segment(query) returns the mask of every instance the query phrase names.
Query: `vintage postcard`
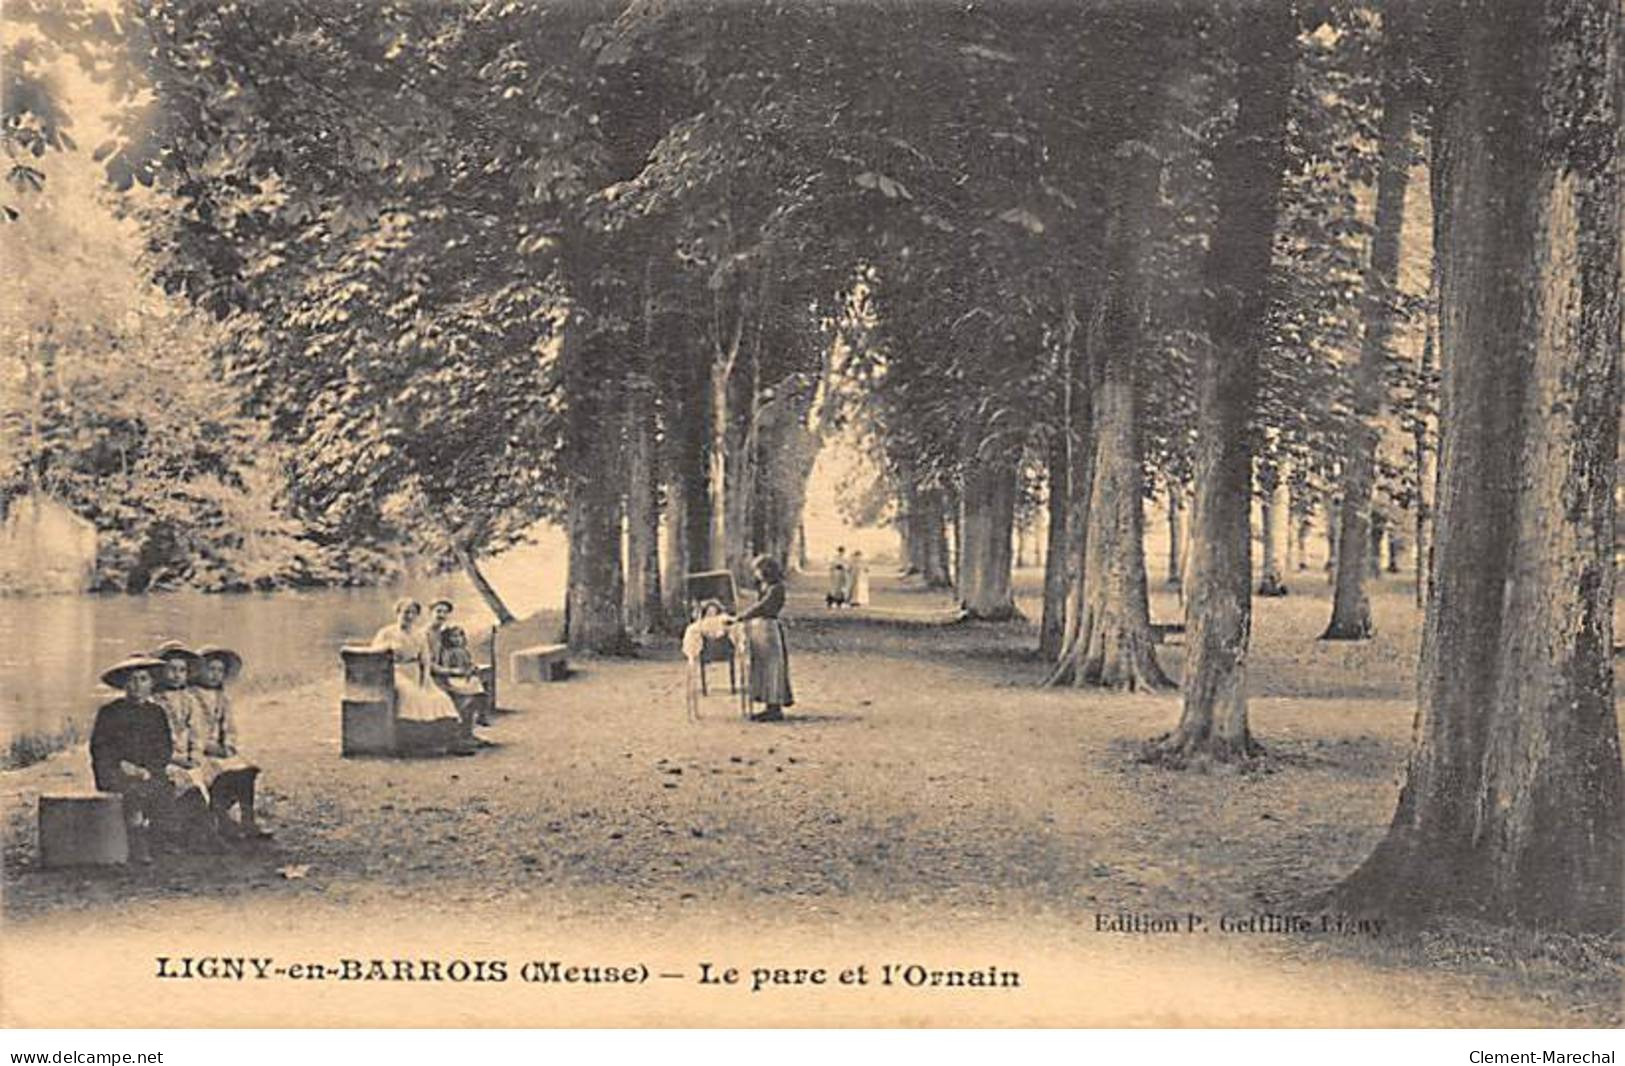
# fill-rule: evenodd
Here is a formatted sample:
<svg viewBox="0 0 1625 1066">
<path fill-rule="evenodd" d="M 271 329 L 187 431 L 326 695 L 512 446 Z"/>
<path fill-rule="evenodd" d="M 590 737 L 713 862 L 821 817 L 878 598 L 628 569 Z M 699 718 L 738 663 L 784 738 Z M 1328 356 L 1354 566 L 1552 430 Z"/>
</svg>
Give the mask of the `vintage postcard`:
<svg viewBox="0 0 1625 1066">
<path fill-rule="evenodd" d="M 1618 1027 L 1625 805 L 1619 739 L 1622 8 L 1608 1 L 1301 4 L 1279 0 L 921 3 L 884 0 L 15 0 L 4 7 L 0 318 L 1 1023 L 8 1027 Z"/>
</svg>

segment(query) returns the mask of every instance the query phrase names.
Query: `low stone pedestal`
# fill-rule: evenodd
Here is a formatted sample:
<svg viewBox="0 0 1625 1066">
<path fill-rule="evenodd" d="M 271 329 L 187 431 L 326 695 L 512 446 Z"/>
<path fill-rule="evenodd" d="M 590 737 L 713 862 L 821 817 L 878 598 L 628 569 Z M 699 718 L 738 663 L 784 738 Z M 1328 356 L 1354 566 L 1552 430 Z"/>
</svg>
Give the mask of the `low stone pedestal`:
<svg viewBox="0 0 1625 1066">
<path fill-rule="evenodd" d="M 341 651 L 345 684 L 341 713 L 341 754 L 346 757 L 356 755 L 395 755 L 398 750 L 396 694 L 394 684 L 394 667 L 392 651 L 346 645 Z"/>
<path fill-rule="evenodd" d="M 114 865 L 127 863 L 129 855 L 122 796 L 115 793 L 94 792 L 62 795 L 42 795 L 38 802 L 39 858 L 41 867 L 58 867 L 84 865 Z"/>
</svg>

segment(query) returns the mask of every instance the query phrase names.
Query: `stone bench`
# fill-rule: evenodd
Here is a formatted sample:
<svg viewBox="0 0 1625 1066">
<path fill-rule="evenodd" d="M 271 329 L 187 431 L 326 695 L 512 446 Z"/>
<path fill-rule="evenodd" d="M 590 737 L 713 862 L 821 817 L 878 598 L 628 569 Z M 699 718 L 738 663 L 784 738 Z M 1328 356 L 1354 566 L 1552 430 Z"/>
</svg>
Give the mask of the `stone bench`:
<svg viewBox="0 0 1625 1066">
<path fill-rule="evenodd" d="M 511 675 L 515 683 L 530 683 L 561 680 L 568 674 L 567 644 L 540 644 L 516 650 L 511 654 Z"/>
<path fill-rule="evenodd" d="M 122 797 L 115 793 L 87 792 L 70 794 L 40 795 L 38 803 L 38 822 L 39 862 L 41 867 L 125 864 L 129 857 L 128 843 Z"/>
</svg>

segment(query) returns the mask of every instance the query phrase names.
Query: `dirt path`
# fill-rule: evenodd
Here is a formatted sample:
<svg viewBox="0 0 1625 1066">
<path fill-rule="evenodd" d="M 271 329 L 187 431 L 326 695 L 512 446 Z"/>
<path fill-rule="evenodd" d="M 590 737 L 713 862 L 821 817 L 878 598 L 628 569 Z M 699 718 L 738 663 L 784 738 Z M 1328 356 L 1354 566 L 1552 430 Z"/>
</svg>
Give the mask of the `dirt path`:
<svg viewBox="0 0 1625 1066">
<path fill-rule="evenodd" d="M 1606 952 L 1582 958 L 1463 932 L 1458 936 L 1225 933 L 1219 923 L 1309 913 L 1302 900 L 1349 870 L 1377 840 L 1391 812 L 1412 714 L 1402 675 L 1303 662 L 1296 619 L 1260 626 L 1261 658 L 1281 657 L 1283 678 L 1261 677 L 1254 726 L 1282 759 L 1278 773 L 1241 776 L 1176 775 L 1134 765 L 1133 745 L 1173 724 L 1177 698 L 1041 691 L 1023 627 L 914 625 L 825 612 L 809 590 L 792 594 L 792 673 L 799 701 L 784 725 L 744 724 L 725 695 L 713 695 L 699 724 L 684 720 L 681 664 L 670 649 L 637 662 L 589 663 L 564 684 L 506 689 L 492 749 L 475 758 L 406 762 L 338 758 L 336 683 L 263 697 L 242 706 L 242 734 L 267 772 L 273 845 L 221 859 L 187 858 L 155 870 L 95 873 L 33 870 L 32 808 L 37 793 L 85 776 L 82 749 L 0 777 L 4 808 L 8 987 L 27 977 L 22 942 L 46 955 L 93 923 L 148 944 L 233 925 L 307 938 L 329 928 L 358 945 L 394 935 L 416 951 L 501 937 L 601 944 L 611 932 L 714 954 L 776 944 L 849 955 L 882 940 L 920 953 L 962 943 L 1052 977 L 1049 997 L 1031 1000 L 1034 1017 L 1092 1021 L 1335 1024 L 1612 1024 L 1618 990 Z M 1100 923 L 1194 915 L 1208 923 L 1202 936 L 1106 932 Z M 940 598 L 878 580 L 876 605 L 890 615 L 941 613 Z M 928 1004 L 872 1001 L 876 1020 Z M 767 1021 L 795 1001 L 751 999 Z M 1362 697 L 1335 696 L 1341 674 Z"/>
</svg>

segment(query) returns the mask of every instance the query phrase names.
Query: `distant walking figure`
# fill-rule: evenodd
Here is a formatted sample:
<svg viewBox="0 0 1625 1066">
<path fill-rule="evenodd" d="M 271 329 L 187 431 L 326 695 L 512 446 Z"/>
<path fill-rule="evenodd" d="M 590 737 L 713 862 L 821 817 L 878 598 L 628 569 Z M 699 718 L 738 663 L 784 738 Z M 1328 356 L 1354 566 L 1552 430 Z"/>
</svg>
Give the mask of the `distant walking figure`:
<svg viewBox="0 0 1625 1066">
<path fill-rule="evenodd" d="M 869 570 L 861 551 L 856 550 L 852 553 L 850 568 L 850 581 L 851 591 L 849 597 L 849 602 L 853 607 L 866 605 L 870 601 Z"/>
<path fill-rule="evenodd" d="M 758 555 L 753 567 L 758 589 L 758 601 L 737 616 L 749 643 L 750 665 L 747 681 L 750 701 L 766 705 L 764 710 L 751 716 L 752 721 L 776 721 L 784 719 L 783 708 L 794 703 L 790 682 L 787 645 L 779 615 L 785 605 L 785 589 L 782 569 L 775 559 Z"/>
<path fill-rule="evenodd" d="M 850 589 L 850 575 L 844 546 L 839 546 L 831 562 L 829 570 L 829 587 L 826 597 L 826 607 L 831 608 L 843 605 L 848 601 Z"/>
</svg>

